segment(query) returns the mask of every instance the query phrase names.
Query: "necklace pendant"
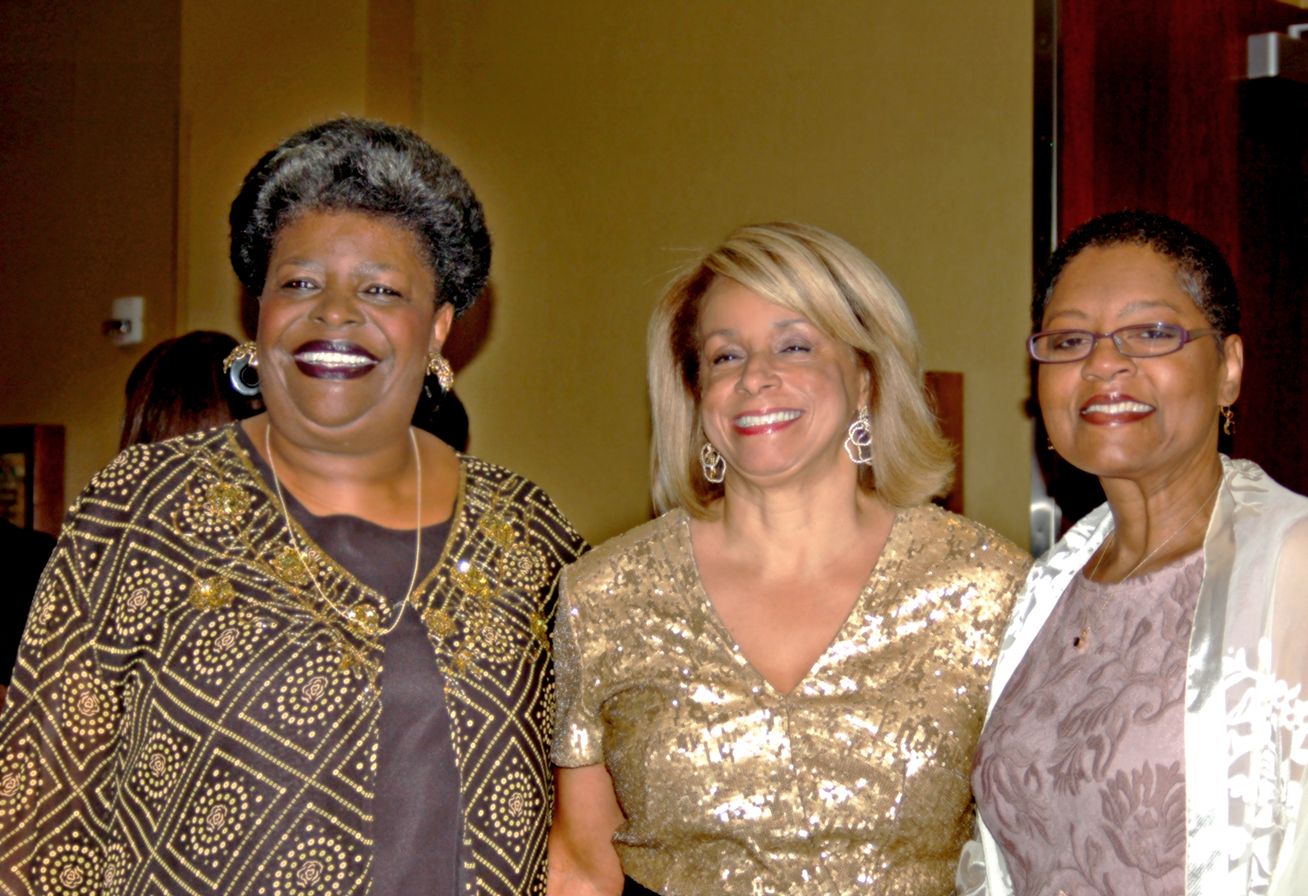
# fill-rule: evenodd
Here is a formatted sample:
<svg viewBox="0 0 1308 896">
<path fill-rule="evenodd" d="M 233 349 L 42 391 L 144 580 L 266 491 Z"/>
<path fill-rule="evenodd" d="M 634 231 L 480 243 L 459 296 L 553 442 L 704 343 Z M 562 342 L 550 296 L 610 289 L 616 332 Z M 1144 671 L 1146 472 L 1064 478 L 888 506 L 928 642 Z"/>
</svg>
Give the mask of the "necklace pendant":
<svg viewBox="0 0 1308 896">
<path fill-rule="evenodd" d="M 1083 629 L 1078 636 L 1074 637 L 1072 641 L 1073 646 L 1079 651 L 1084 651 L 1087 642 L 1088 630 Z"/>
</svg>

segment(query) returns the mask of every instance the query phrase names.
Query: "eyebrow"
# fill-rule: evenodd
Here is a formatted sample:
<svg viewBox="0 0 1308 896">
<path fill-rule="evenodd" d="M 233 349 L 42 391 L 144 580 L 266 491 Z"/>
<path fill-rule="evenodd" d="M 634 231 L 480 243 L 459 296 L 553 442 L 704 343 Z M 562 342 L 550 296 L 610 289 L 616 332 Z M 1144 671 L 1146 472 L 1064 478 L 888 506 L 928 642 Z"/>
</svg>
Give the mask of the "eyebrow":
<svg viewBox="0 0 1308 896">
<path fill-rule="evenodd" d="M 381 262 L 362 262 L 351 269 L 355 272 L 363 274 L 371 274 L 381 272 L 404 272 L 400 266 Z M 293 257 L 280 260 L 278 267 L 288 266 L 303 267 L 321 271 L 326 267 L 319 261 L 310 258 Z"/>
<path fill-rule="evenodd" d="M 806 319 L 802 318 L 787 319 L 774 322 L 772 326 L 773 330 L 779 330 L 798 325 L 810 324 L 811 322 Z M 737 330 L 733 328 L 720 328 L 704 335 L 704 341 L 714 336 L 725 337 L 735 337 L 739 335 Z"/>
<path fill-rule="evenodd" d="M 1120 310 L 1118 317 L 1139 312 L 1157 309 L 1178 310 L 1174 303 L 1161 300 L 1143 300 L 1129 303 Z M 1081 319 L 1087 319 L 1089 315 L 1078 309 L 1062 310 L 1051 316 L 1050 320 L 1066 317 L 1071 317 Z"/>
<path fill-rule="evenodd" d="M 392 272 L 402 272 L 402 268 L 398 265 L 394 265 L 382 262 L 363 262 L 356 266 L 354 270 L 361 273 Z"/>
</svg>

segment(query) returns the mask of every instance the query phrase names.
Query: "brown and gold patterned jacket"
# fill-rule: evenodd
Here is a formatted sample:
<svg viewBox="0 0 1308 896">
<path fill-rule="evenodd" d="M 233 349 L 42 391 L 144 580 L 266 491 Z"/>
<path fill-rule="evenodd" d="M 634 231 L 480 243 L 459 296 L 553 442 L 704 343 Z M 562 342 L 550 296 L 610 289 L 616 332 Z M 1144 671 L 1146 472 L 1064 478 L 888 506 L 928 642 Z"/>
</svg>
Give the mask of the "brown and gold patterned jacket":
<svg viewBox="0 0 1308 896">
<path fill-rule="evenodd" d="M 96 476 L 72 508 L 35 599 L 0 725 L 0 892 L 23 894 L 363 894 L 369 889 L 379 713 L 380 629 L 388 625 L 388 603 L 320 553 L 298 529 L 306 560 L 332 605 L 325 604 L 292 542 L 275 497 L 227 427 L 128 450 Z M 442 558 L 410 599 L 426 624 L 442 670 L 462 784 L 459 894 L 544 893 L 546 840 L 553 800 L 549 760 L 554 698 L 549 642 L 558 571 L 586 546 L 537 486 L 503 469 L 465 456 L 454 523 Z"/>
</svg>

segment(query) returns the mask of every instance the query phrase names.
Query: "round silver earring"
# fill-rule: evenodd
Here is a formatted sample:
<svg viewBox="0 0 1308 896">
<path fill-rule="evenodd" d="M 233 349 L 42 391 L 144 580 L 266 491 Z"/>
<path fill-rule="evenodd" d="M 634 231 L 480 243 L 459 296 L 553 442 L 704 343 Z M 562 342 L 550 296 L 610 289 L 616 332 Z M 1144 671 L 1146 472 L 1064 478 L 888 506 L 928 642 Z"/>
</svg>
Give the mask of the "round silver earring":
<svg viewBox="0 0 1308 896">
<path fill-rule="evenodd" d="M 721 484 L 725 478 L 726 466 L 725 460 L 707 440 L 700 450 L 700 461 L 704 477 L 709 482 L 715 484 Z"/>
<path fill-rule="evenodd" d="M 851 460 L 858 465 L 867 465 L 872 463 L 873 459 L 871 421 L 869 411 L 865 407 L 860 409 L 858 415 L 849 427 L 847 438 L 844 443 L 845 449 Z"/>
<path fill-rule="evenodd" d="M 443 393 L 447 393 L 451 390 L 454 383 L 454 372 L 448 360 L 437 351 L 433 351 L 428 354 L 426 372 L 430 375 L 435 375 Z"/>
<path fill-rule="evenodd" d="M 247 342 L 237 346 L 224 360 L 223 369 L 229 376 L 230 384 L 233 390 L 244 396 L 254 396 L 260 394 L 261 389 L 259 384 L 257 347 L 254 342 Z"/>
</svg>

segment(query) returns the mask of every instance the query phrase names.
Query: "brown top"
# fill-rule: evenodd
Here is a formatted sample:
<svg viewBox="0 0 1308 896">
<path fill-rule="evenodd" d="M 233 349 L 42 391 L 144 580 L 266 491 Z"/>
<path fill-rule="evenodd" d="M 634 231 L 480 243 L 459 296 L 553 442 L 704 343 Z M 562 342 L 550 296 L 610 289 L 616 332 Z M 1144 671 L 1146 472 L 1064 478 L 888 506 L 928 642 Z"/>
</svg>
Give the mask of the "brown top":
<svg viewBox="0 0 1308 896">
<path fill-rule="evenodd" d="M 1120 584 L 1101 585 L 1078 575 L 1051 614 L 995 706 L 979 743 L 972 780 L 978 810 L 1003 851 L 1017 896 L 1119 896 L 1181 894 L 1185 892 L 1185 795 L 1183 735 L 1186 664 L 1195 605 L 1204 571 L 1202 551 L 1161 570 Z M 1072 646 L 1088 620 L 1089 631 L 1084 651 Z"/>
<path fill-rule="evenodd" d="M 973 825 L 967 776 L 987 701 L 987 681 L 1009 611 L 1030 562 L 1015 546 L 976 523 L 929 506 L 899 511 L 880 557 L 848 618 L 822 657 L 790 694 L 778 693 L 750 666 L 711 607 L 698 576 L 685 512 L 677 510 L 610 542 L 565 571 L 555 643 L 561 717 L 552 758 L 562 767 L 606 763 L 626 820 L 614 838 L 625 872 L 662 894 L 831 894 L 857 891 L 922 896 L 951 893 L 958 854 Z"/>
</svg>

